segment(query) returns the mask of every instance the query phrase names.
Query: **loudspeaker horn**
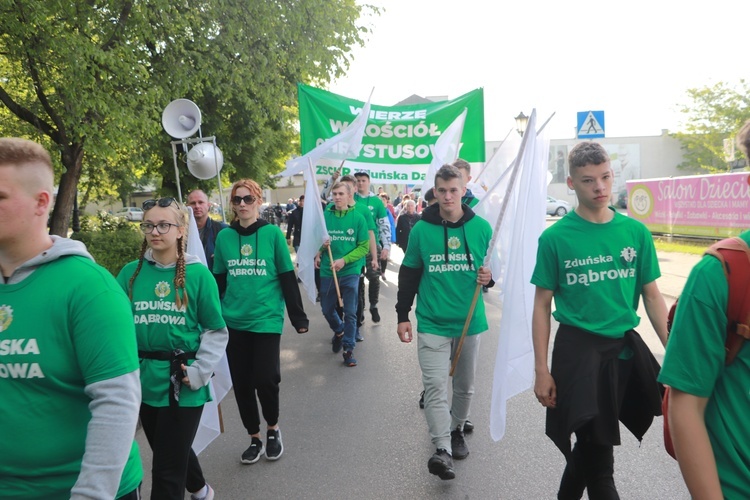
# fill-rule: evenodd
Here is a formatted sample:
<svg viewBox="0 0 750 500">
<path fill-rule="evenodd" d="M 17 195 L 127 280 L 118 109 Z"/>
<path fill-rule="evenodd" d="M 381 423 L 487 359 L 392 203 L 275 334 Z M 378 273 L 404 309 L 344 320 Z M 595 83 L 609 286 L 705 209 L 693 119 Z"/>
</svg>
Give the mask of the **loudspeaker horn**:
<svg viewBox="0 0 750 500">
<path fill-rule="evenodd" d="M 187 165 L 190 172 L 194 177 L 203 180 L 209 179 L 215 177 L 220 172 L 223 165 L 223 154 L 220 149 L 209 142 L 203 142 L 194 146 L 187 154 Z M 216 157 L 214 157 L 214 150 L 216 153 Z"/>
<path fill-rule="evenodd" d="M 186 99 L 176 99 L 169 103 L 162 113 L 162 124 L 165 131 L 172 137 L 178 139 L 184 139 L 192 136 L 198 131 L 201 125 L 201 112 L 198 106 L 190 100 Z"/>
</svg>

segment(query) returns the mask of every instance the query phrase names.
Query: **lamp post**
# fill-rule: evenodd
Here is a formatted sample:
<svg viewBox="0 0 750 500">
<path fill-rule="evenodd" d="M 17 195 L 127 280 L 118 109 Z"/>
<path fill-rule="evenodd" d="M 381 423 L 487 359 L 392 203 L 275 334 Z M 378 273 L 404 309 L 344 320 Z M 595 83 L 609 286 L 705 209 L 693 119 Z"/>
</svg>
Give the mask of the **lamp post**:
<svg viewBox="0 0 750 500">
<path fill-rule="evenodd" d="M 516 125 L 517 132 L 523 137 L 527 127 L 528 123 L 529 117 L 522 112 L 520 112 L 518 116 L 515 117 Z"/>
</svg>

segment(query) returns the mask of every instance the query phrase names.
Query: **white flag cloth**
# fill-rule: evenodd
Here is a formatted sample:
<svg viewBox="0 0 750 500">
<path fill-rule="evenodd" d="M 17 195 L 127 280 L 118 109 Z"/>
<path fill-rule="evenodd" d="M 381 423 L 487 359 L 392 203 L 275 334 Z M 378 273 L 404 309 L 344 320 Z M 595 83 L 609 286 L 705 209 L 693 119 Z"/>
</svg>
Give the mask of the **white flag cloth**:
<svg viewBox="0 0 750 500">
<path fill-rule="evenodd" d="M 370 101 L 369 98 L 358 116 L 340 133 L 324 142 L 311 151 L 302 156 L 286 161 L 286 169 L 276 176 L 291 176 L 304 171 L 311 161 L 314 167 L 322 159 L 343 160 L 357 158 L 362 147 L 362 142 L 370 111 Z"/>
<path fill-rule="evenodd" d="M 471 181 L 486 193 L 491 189 L 503 174 L 506 174 L 513 161 L 518 154 L 521 141 L 521 137 L 512 128 L 499 147 L 485 164 L 480 173 Z M 480 189 L 478 189 L 473 191 L 476 196 Z M 481 200 L 484 196 L 478 196 Z"/>
<path fill-rule="evenodd" d="M 304 178 L 306 183 L 305 192 L 305 208 L 303 212 L 300 244 L 297 256 L 297 261 L 299 268 L 298 274 L 308 297 L 314 305 L 317 293 L 314 276 L 315 271 L 314 264 L 315 256 L 322 245 L 329 237 L 323 214 L 321 198 L 312 163 L 311 161 L 304 173 Z"/>
<path fill-rule="evenodd" d="M 198 429 L 192 445 L 193 451 L 198 455 L 215 439 L 220 435 L 219 404 L 232 387 L 231 379 L 226 354 L 224 354 L 215 369 L 214 376 L 208 383 L 212 401 L 205 403 Z M 206 256 L 199 235 L 199 231 L 191 207 L 187 207 L 189 215 L 188 235 L 186 253 L 199 257 L 203 265 L 207 266 Z"/>
<path fill-rule="evenodd" d="M 496 281 L 501 291 L 502 313 L 498 346 L 494 371 L 490 420 L 491 437 L 497 442 L 505 435 L 507 400 L 531 387 L 533 383 L 534 359 L 531 331 L 535 288 L 530 282 L 536 259 L 538 239 L 545 226 L 546 178 L 549 142 L 544 133 L 536 134 L 536 109 L 531 114 L 528 128 L 517 157 L 519 170 L 514 183 L 510 185 L 511 174 L 497 181 L 496 186 L 505 184 L 508 202 L 494 251 L 498 251 L 501 271 Z M 493 196 L 489 192 L 486 198 Z"/>
<path fill-rule="evenodd" d="M 436 141 L 432 152 L 433 156 L 432 160 L 427 170 L 425 179 L 422 185 L 421 192 L 421 196 L 424 197 L 428 190 L 434 187 L 434 178 L 437 170 L 445 164 L 449 164 L 453 162 L 458 158 L 465 121 L 468 109 L 466 107 L 463 112 L 443 131 Z"/>
</svg>

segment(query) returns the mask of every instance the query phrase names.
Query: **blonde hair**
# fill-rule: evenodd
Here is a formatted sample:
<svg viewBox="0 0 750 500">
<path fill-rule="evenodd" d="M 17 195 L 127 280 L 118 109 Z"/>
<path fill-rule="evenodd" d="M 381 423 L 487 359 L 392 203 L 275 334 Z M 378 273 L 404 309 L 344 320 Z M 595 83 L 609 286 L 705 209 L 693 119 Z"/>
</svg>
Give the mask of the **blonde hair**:
<svg viewBox="0 0 750 500">
<path fill-rule="evenodd" d="M 54 190 L 54 171 L 50 155 L 46 149 L 38 143 L 25 139 L 10 137 L 1 137 L 0 142 L 0 167 L 14 167 L 24 173 L 23 187 L 29 194 L 33 194 L 38 189 L 42 189 L 52 194 Z"/>
<path fill-rule="evenodd" d="M 178 309 L 188 306 L 188 296 L 186 288 L 186 269 L 185 252 L 188 228 L 188 214 L 184 207 L 180 206 L 176 200 L 167 207 L 161 207 L 171 209 L 175 216 L 175 220 L 179 227 L 184 227 L 184 234 L 177 239 L 177 260 L 175 266 L 175 275 L 174 279 L 175 293 L 175 303 Z M 144 234 L 144 239 L 141 248 L 138 264 L 135 271 L 129 280 L 128 291 L 128 295 L 131 301 L 133 300 L 133 285 L 143 265 L 145 252 L 148 248 L 148 243 Z M 147 213 L 157 205 L 144 211 L 144 220 Z M 182 296 L 179 294 L 182 289 Z"/>
</svg>

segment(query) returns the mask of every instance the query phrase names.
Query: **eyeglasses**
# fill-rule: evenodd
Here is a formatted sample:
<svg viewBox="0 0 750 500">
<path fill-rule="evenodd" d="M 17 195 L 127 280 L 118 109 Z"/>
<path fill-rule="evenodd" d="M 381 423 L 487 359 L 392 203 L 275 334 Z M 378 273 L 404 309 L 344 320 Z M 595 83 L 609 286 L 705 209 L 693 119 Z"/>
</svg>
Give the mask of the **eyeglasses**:
<svg viewBox="0 0 750 500">
<path fill-rule="evenodd" d="M 172 226 L 179 227 L 179 225 L 165 222 L 161 222 L 157 224 L 147 223 L 142 223 L 139 225 L 141 230 L 144 234 L 151 234 L 156 227 L 158 234 L 162 235 L 168 233 Z"/>
<path fill-rule="evenodd" d="M 176 203 L 175 198 L 171 197 L 163 197 L 165 198 L 153 199 L 147 200 L 142 203 L 142 208 L 144 211 L 149 210 L 155 206 L 163 207 L 169 207 L 172 203 Z"/>
<path fill-rule="evenodd" d="M 257 198 L 251 195 L 247 195 L 243 197 L 237 196 L 232 197 L 231 202 L 235 205 L 240 205 L 240 203 L 244 201 L 246 205 L 249 205 L 253 203 L 257 200 Z"/>
</svg>

